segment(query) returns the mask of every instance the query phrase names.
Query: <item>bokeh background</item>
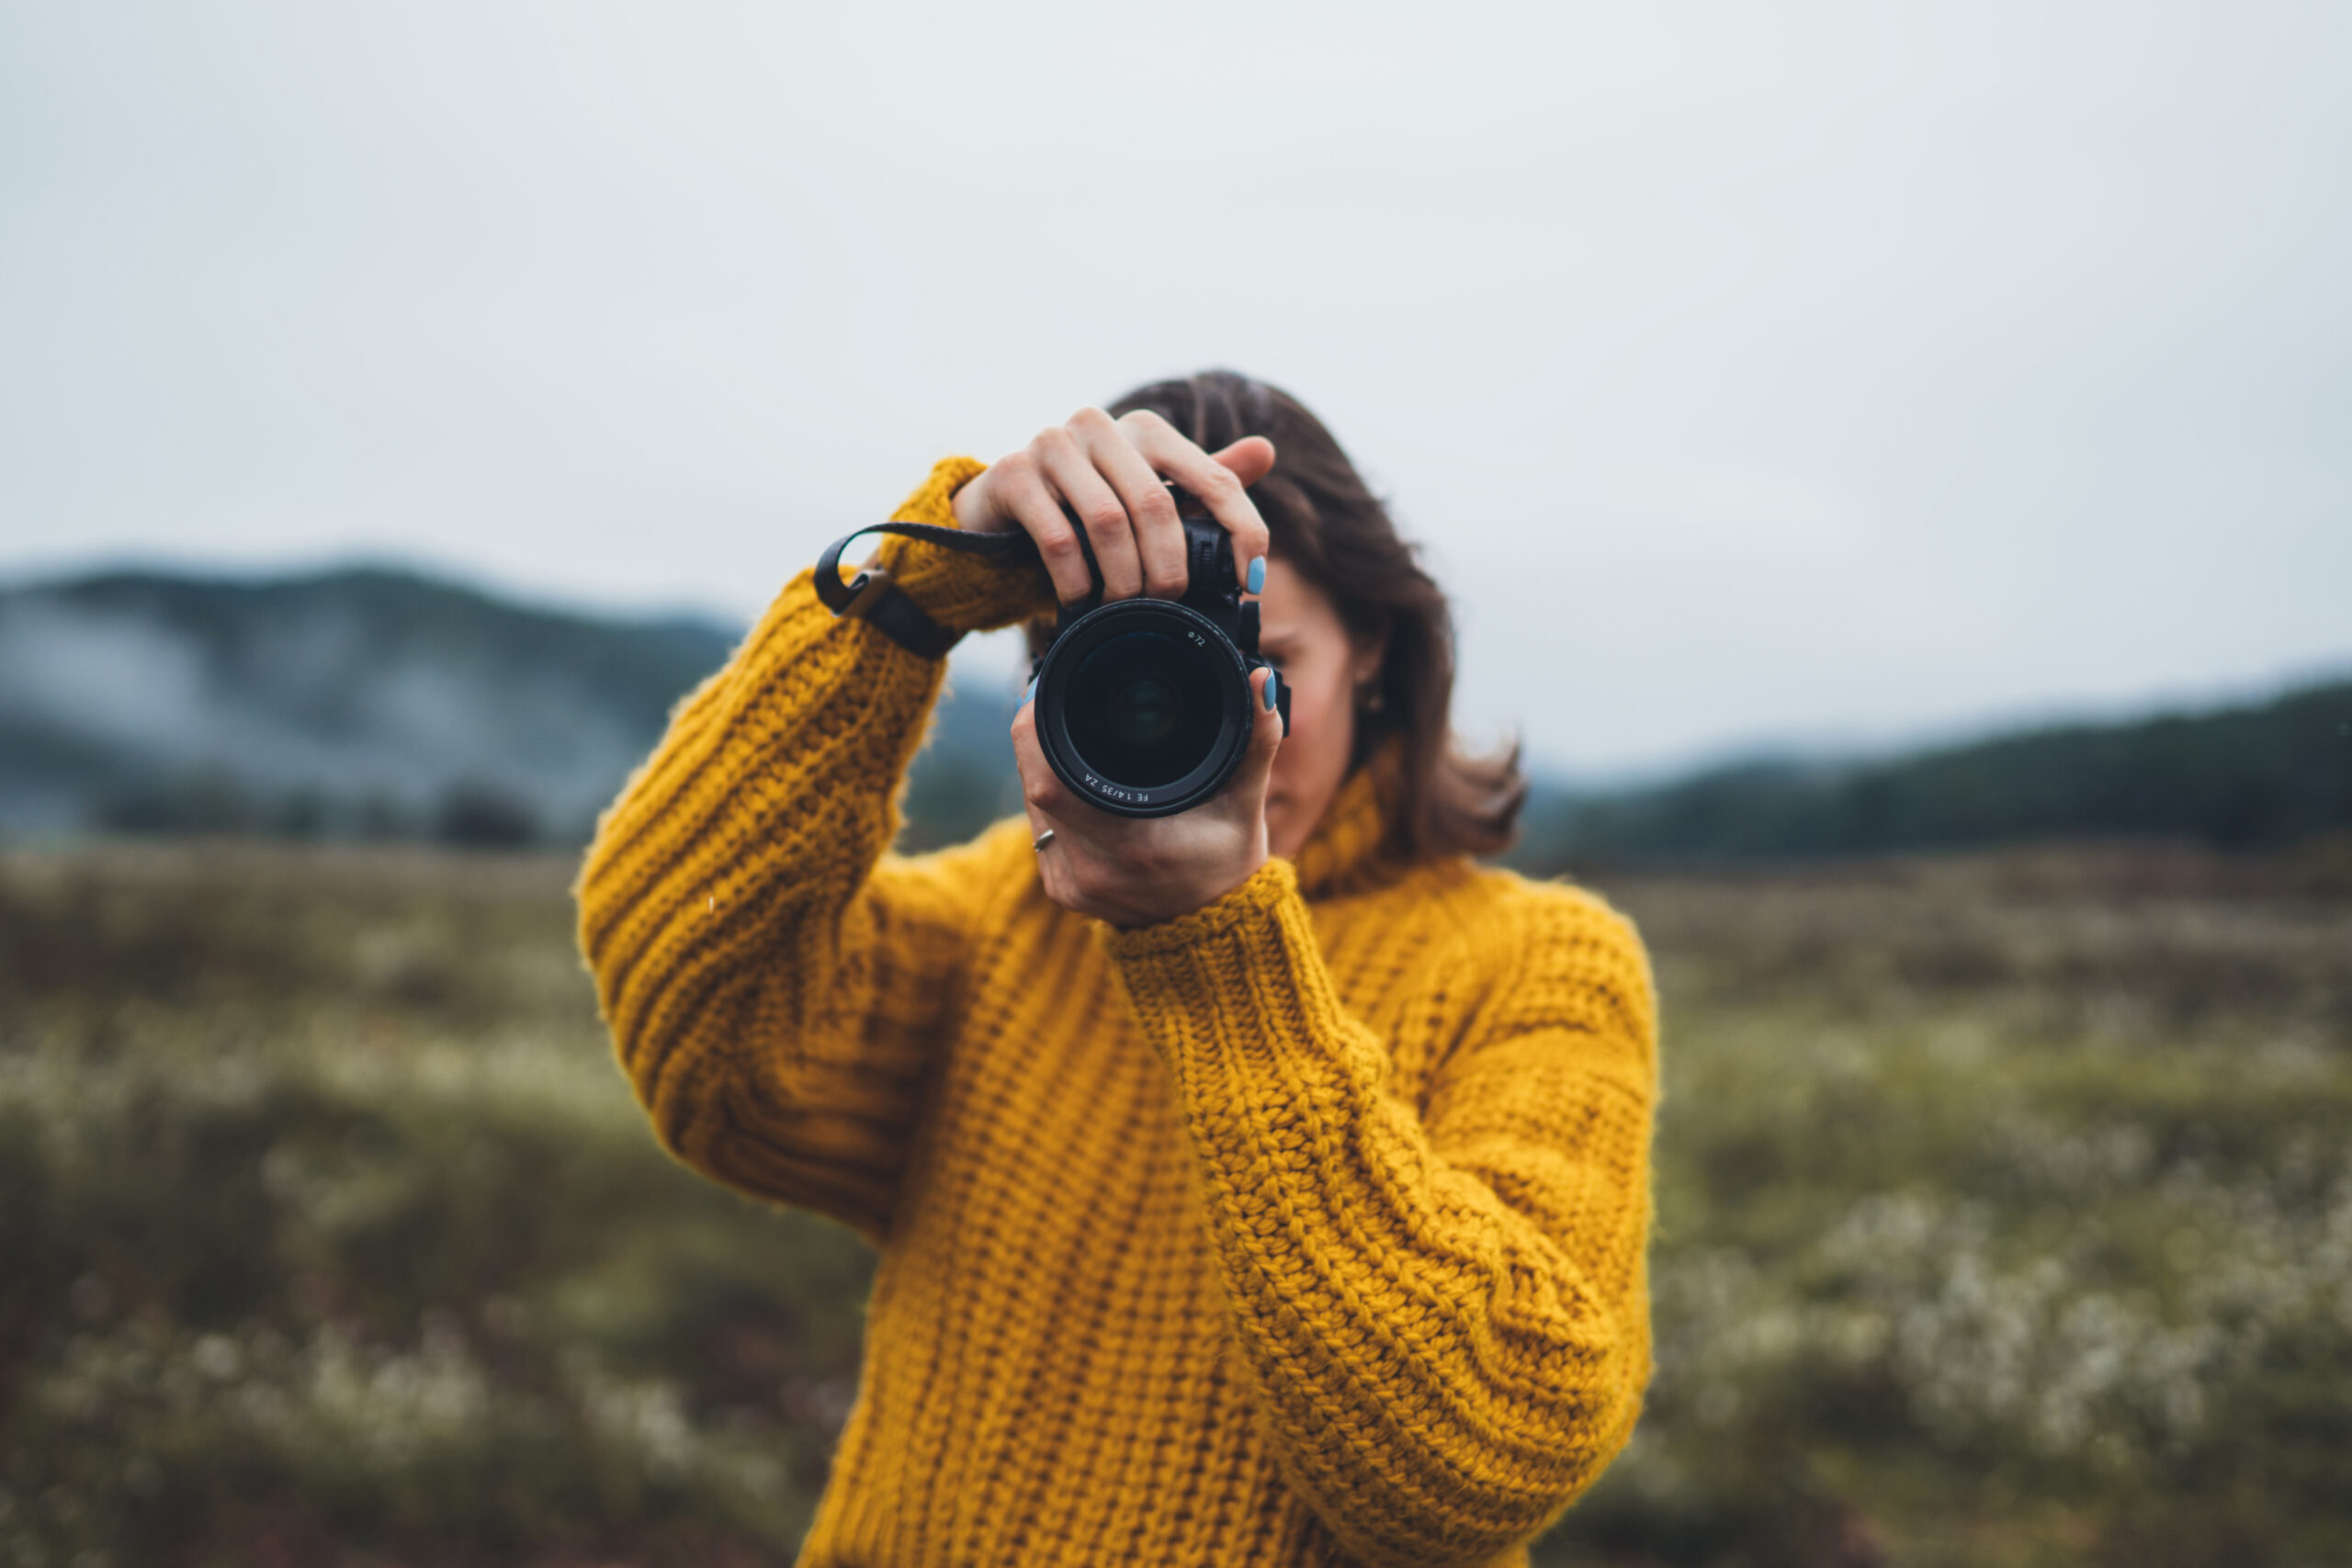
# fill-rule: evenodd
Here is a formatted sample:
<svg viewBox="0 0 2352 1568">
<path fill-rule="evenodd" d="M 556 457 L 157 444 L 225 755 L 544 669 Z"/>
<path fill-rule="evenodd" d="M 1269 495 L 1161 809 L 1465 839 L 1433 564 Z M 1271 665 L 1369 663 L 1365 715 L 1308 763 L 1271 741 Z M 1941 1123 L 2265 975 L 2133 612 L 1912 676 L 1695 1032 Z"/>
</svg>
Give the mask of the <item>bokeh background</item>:
<svg viewBox="0 0 2352 1568">
<path fill-rule="evenodd" d="M 0 9 L 0 1564 L 754 1563 L 790 1559 L 854 1391 L 866 1255 L 846 1234 L 701 1185 L 658 1154 L 609 1059 L 569 933 L 568 880 L 595 810 L 775 588 L 832 536 L 880 517 L 945 452 L 992 456 L 1145 378 L 1225 364 L 1285 385 L 1326 416 L 1457 595 L 1467 732 L 1521 739 L 1538 784 L 1514 865 L 1595 886 L 1641 922 L 1666 1001 L 1655 1271 L 1660 1371 L 1634 1448 L 1538 1550 L 1542 1562 L 1641 1564 L 2327 1563 L 2352 1559 L 2352 12 L 2324 4 L 1668 7 L 267 6 Z M 907 796 L 907 850 L 954 841 L 1012 806 L 1004 734 L 1020 660 L 1001 637 L 967 643 Z"/>
</svg>

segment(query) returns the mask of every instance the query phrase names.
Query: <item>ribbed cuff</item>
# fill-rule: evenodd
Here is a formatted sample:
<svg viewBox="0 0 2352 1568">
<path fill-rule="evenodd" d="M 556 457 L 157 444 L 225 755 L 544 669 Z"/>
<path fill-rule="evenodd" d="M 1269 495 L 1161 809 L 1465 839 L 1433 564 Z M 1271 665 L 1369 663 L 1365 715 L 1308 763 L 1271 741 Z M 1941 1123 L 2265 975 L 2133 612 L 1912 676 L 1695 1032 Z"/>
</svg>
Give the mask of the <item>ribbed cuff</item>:
<svg viewBox="0 0 2352 1568">
<path fill-rule="evenodd" d="M 1298 1062 L 1340 1043 L 1346 1027 L 1317 949 L 1310 912 L 1297 891 L 1295 868 L 1286 860 L 1272 860 L 1231 892 L 1190 915 L 1149 927 L 1123 931 L 1102 927 L 1099 934 L 1143 1032 L 1182 1084 L 1197 1089 L 1213 1062 L 1272 1056 Z"/>
<path fill-rule="evenodd" d="M 998 563 L 917 540 L 888 536 L 881 546 L 880 559 L 899 587 L 934 620 L 956 631 L 978 631 L 1012 625 L 1056 608 L 1051 581 L 1040 561 Z M 956 491 L 985 470 L 986 465 L 967 456 L 942 459 L 889 520 L 957 528 L 952 502 Z"/>
<path fill-rule="evenodd" d="M 1291 861 L 1272 857 L 1249 878 L 1216 900 L 1186 915 L 1148 926 L 1124 930 L 1103 926 L 1102 940 L 1113 959 L 1122 962 L 1145 959 L 1193 948 L 1204 940 L 1230 932 L 1253 919 L 1272 916 L 1284 898 L 1296 896 L 1296 872 Z"/>
</svg>

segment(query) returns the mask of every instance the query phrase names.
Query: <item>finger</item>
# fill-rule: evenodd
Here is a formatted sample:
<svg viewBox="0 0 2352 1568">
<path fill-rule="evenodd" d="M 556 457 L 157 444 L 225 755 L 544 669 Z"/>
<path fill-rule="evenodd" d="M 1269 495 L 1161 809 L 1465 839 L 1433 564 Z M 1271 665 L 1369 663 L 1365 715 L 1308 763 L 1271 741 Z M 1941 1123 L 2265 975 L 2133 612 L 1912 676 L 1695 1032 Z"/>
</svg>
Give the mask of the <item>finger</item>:
<svg viewBox="0 0 2352 1568">
<path fill-rule="evenodd" d="M 1046 826 L 1058 826 L 1073 801 L 1046 758 L 1035 733 L 1034 702 L 1026 696 L 1014 716 L 1010 731 L 1016 767 L 1022 784 L 1024 806 L 1035 820 L 1044 818 L 1037 830 Z"/>
<path fill-rule="evenodd" d="M 1020 468 L 1003 476 L 996 501 L 1035 541 L 1061 603 L 1073 604 L 1087 597 L 1092 590 L 1092 578 L 1076 533 L 1034 458 L 1026 458 Z"/>
<path fill-rule="evenodd" d="M 1077 814 L 1086 809 L 1065 790 L 1046 761 L 1035 737 L 1032 703 L 1026 697 L 1016 714 L 1012 731 L 1016 761 L 1023 784 L 1023 808 L 1033 840 L 1051 830 L 1056 837 L 1035 853 L 1041 887 L 1050 901 L 1080 913 L 1098 913 L 1088 899 L 1084 873 L 1091 849 Z"/>
<path fill-rule="evenodd" d="M 1048 848 L 1059 847 L 1059 825 L 1051 815 L 1024 802 L 1024 812 L 1033 841 L 1050 830 L 1057 833 L 1057 840 L 1048 844 Z M 1046 852 L 1039 850 L 1041 857 Z"/>
<path fill-rule="evenodd" d="M 1087 531 L 1106 601 L 1131 598 L 1142 591 L 1145 580 L 1128 512 L 1120 495 L 1098 470 L 1099 464 L 1091 450 L 1066 432 L 1056 432 L 1060 440 L 1041 443 L 1040 457 L 1047 479 Z"/>
<path fill-rule="evenodd" d="M 1269 667 L 1253 672 L 1251 682 L 1253 723 L 1248 749 L 1235 774 L 1233 787 L 1236 798 L 1261 824 L 1273 764 L 1283 739 L 1284 724 L 1276 705 L 1280 675 Z"/>
<path fill-rule="evenodd" d="M 1149 423 L 1168 431 L 1165 422 L 1140 410 L 1114 423 L 1097 411 L 1087 411 L 1097 417 L 1085 420 L 1081 433 L 1096 468 L 1117 491 L 1131 523 L 1147 592 L 1158 598 L 1182 598 L 1187 583 L 1187 550 L 1180 514 L 1159 472 L 1137 445 L 1136 436 Z"/>
<path fill-rule="evenodd" d="M 1058 825 L 1051 816 L 1032 806 L 1024 807 L 1033 841 L 1050 831 L 1057 836 L 1035 852 L 1040 883 L 1048 898 L 1067 908 L 1073 895 L 1069 884 L 1069 853 Z"/>
<path fill-rule="evenodd" d="M 1017 466 L 1021 456 L 1017 454 L 1001 460 L 970 482 L 963 484 L 955 492 L 949 503 L 957 527 L 972 533 L 1001 531 L 1016 525 L 996 506 L 997 491 L 1005 481 L 1007 466 Z"/>
<path fill-rule="evenodd" d="M 1269 532 L 1236 470 L 1215 458 L 1157 417 L 1148 422 L 1138 421 L 1129 435 L 1152 466 L 1201 501 L 1216 519 L 1232 536 L 1237 573 L 1242 581 L 1249 581 L 1250 565 L 1268 554 Z M 1271 443 L 1260 442 L 1271 455 Z"/>
<path fill-rule="evenodd" d="M 1276 450 L 1270 439 L 1253 434 L 1244 438 L 1211 455 L 1214 460 L 1232 471 L 1244 486 L 1254 485 L 1271 472 L 1275 464 Z"/>
</svg>

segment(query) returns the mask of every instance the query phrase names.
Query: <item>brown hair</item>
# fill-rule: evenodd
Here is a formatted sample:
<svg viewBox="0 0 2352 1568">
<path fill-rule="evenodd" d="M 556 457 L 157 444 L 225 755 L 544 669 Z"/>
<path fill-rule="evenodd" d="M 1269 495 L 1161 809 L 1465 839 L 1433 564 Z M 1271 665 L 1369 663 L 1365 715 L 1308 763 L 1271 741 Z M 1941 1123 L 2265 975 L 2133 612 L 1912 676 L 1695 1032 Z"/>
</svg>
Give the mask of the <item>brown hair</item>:
<svg viewBox="0 0 2352 1568">
<path fill-rule="evenodd" d="M 1352 772 L 1387 736 L 1399 736 L 1402 765 L 1392 848 L 1409 856 L 1498 853 L 1512 841 L 1527 789 L 1515 740 L 1495 757 L 1476 757 L 1463 750 L 1449 728 L 1455 647 L 1449 603 L 1329 430 L 1295 399 L 1275 388 L 1228 370 L 1213 370 L 1140 387 L 1109 406 L 1113 415 L 1150 409 L 1211 453 L 1252 434 L 1267 437 L 1277 449 L 1276 468 L 1248 492 L 1269 526 L 1272 550 L 1329 597 L 1353 639 L 1382 648 L 1382 664 L 1370 686 L 1377 704 L 1358 705 Z"/>
</svg>

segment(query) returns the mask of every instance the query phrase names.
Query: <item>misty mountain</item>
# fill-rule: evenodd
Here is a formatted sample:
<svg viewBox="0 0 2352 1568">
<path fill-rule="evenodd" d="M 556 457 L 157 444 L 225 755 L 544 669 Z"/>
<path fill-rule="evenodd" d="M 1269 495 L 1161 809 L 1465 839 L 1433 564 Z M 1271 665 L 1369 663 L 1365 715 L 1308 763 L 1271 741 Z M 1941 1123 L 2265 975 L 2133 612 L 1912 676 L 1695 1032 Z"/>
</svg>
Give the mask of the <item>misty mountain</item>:
<svg viewBox="0 0 2352 1568">
<path fill-rule="evenodd" d="M 282 830 L 380 836 L 426 831 L 497 840 L 578 836 L 659 733 L 672 702 L 727 656 L 735 630 L 687 618 L 631 623 L 521 607 L 480 592 L 402 571 L 361 569 L 263 581 L 210 580 L 157 572 L 115 572 L 0 591 L 0 829 L 41 833 L 99 829 Z"/>
<path fill-rule="evenodd" d="M 1549 868 L 1569 863 L 1793 859 L 1960 849 L 2032 840 L 2132 838 L 2191 840 L 2224 850 L 2267 849 L 2352 827 L 2352 681 L 2317 684 L 2264 702 L 2114 723 L 2058 725 L 1877 760 L 1756 761 L 1712 769 L 1662 785 L 1603 793 L 1547 789 L 1533 805 L 1519 861 Z"/>
<path fill-rule="evenodd" d="M 503 843 L 578 841 L 661 735 L 673 704 L 726 660 L 741 629 L 702 618 L 625 620 L 527 607 L 448 582 L 397 570 L 355 569 L 256 581 L 125 570 L 0 589 L 0 831 L 19 837 L 101 832 L 243 832 Z M 910 786 L 910 844 L 951 842 L 1018 805 L 1005 738 L 1011 694 L 979 690 L 943 703 Z"/>
<path fill-rule="evenodd" d="M 436 838 L 474 843 L 576 842 L 660 735 L 673 704 L 726 659 L 739 629 L 695 617 L 630 621 L 536 608 L 413 573 L 363 568 L 257 581 L 123 571 L 0 589 L 0 831 L 13 835 L 191 831 Z M 2352 681 L 2249 705 L 2112 724 L 2050 727 L 1885 759 L 1764 761 L 1711 769 L 1658 786 L 1596 792 L 1540 780 L 1515 863 L 1544 872 L 1572 864 L 1856 855 L 2045 839 L 2169 837 L 2251 849 L 2352 828 Z M 1006 740 L 1012 694 L 969 681 L 941 706 L 908 787 L 906 848 L 953 842 L 1020 807 Z"/>
</svg>

